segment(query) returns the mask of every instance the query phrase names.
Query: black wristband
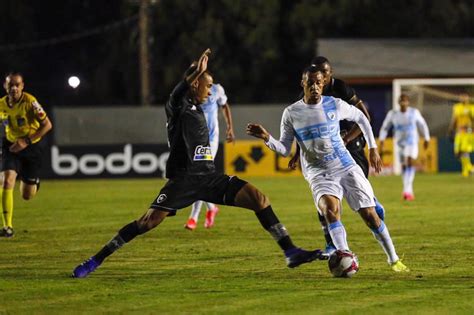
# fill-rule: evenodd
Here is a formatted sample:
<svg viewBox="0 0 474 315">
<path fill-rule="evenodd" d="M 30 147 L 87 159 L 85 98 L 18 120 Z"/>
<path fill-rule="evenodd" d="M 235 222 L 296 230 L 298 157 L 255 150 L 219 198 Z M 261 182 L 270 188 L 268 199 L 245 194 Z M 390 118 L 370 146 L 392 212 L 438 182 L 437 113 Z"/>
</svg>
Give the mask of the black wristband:
<svg viewBox="0 0 474 315">
<path fill-rule="evenodd" d="M 33 144 L 32 143 L 31 139 L 29 137 L 25 137 L 24 139 L 26 144 L 29 145 Z"/>
</svg>

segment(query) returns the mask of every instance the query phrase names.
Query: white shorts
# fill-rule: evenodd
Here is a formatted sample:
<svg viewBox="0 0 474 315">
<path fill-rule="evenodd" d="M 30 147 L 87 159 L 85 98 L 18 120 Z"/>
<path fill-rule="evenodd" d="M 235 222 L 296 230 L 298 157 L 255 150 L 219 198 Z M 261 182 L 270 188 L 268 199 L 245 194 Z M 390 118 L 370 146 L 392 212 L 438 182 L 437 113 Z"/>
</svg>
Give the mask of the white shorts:
<svg viewBox="0 0 474 315">
<path fill-rule="evenodd" d="M 316 207 L 321 214 L 321 212 L 318 206 L 318 202 L 323 195 L 331 195 L 337 197 L 342 203 L 342 198 L 345 197 L 349 205 L 355 212 L 362 208 L 375 207 L 374 194 L 371 184 L 365 176 L 362 170 L 358 165 L 354 165 L 340 176 L 322 175 L 312 176 L 309 181 Z"/>
<path fill-rule="evenodd" d="M 418 155 L 418 145 L 416 144 L 417 145 L 412 145 L 398 146 L 398 150 L 400 161 L 400 162 L 404 163 L 406 158 L 410 157 L 411 158 L 415 160 L 417 159 Z"/>
</svg>

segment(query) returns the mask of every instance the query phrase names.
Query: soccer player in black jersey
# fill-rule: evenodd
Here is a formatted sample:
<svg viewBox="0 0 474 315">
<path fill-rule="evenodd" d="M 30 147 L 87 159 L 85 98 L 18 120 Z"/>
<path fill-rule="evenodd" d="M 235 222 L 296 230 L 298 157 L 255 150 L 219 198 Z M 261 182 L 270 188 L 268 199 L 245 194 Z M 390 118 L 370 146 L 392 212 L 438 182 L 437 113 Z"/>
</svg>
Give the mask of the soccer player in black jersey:
<svg viewBox="0 0 474 315">
<path fill-rule="evenodd" d="M 307 251 L 297 247 L 293 243 L 285 227 L 279 220 L 273 211 L 268 198 L 251 184 L 236 177 L 217 173 L 214 165 L 209 142 L 209 134 L 205 117 L 199 105 L 205 102 L 210 93 L 213 80 L 211 75 L 207 70 L 208 57 L 211 52 L 208 48 L 200 57 L 197 66 L 190 67 L 185 74 L 185 79 L 174 88 L 166 105 L 167 127 L 170 153 L 166 168 L 166 174 L 168 181 L 154 200 L 147 211 L 141 218 L 126 225 L 96 254 L 74 269 L 72 276 L 78 278 L 83 278 L 93 271 L 112 253 L 139 235 L 146 233 L 160 224 L 166 217 L 175 215 L 177 210 L 184 208 L 199 200 L 249 209 L 254 211 L 263 228 L 269 232 L 284 252 L 288 268 L 293 268 L 316 259 L 327 259 L 321 250 Z"/>
<path fill-rule="evenodd" d="M 322 56 L 318 56 L 312 59 L 311 64 L 315 66 L 324 76 L 324 86 L 322 95 L 327 96 L 331 96 L 339 98 L 361 110 L 370 122 L 370 116 L 363 102 L 356 94 L 354 90 L 343 81 L 333 77 L 332 68 L 328 59 Z M 349 121 L 343 120 L 340 124 L 341 135 L 347 148 L 357 164 L 361 167 L 366 177 L 369 175 L 369 163 L 365 154 L 364 149 L 366 142 L 360 129 L 357 124 Z M 326 241 L 326 253 L 329 254 L 336 250 L 328 230 L 327 223 L 324 217 L 318 213 L 319 218 Z M 295 169 L 299 160 L 300 152 L 299 146 L 297 145 L 296 153 L 288 164 L 289 168 Z M 381 220 L 384 220 L 385 210 L 375 197 L 376 211 Z"/>
</svg>

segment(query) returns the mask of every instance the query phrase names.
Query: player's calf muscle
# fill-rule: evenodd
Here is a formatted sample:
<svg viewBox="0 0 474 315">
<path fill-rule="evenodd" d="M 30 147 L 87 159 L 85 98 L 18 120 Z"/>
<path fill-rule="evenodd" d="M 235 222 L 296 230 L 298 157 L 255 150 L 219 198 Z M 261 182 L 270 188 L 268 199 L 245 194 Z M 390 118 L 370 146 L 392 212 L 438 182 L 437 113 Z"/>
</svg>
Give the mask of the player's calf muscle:
<svg viewBox="0 0 474 315">
<path fill-rule="evenodd" d="M 374 208 L 372 207 L 368 207 L 370 208 L 361 208 L 359 211 L 360 216 L 361 216 L 368 227 L 372 229 L 377 228 L 381 225 L 380 218 L 379 218 L 376 213 Z"/>
</svg>

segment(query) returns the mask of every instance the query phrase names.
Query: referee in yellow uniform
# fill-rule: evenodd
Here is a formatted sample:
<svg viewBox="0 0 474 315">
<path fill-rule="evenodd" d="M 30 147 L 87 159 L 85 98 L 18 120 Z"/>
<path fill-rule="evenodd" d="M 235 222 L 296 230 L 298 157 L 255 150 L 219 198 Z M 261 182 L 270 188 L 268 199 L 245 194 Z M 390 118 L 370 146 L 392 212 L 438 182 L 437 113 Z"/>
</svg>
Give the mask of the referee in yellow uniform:
<svg viewBox="0 0 474 315">
<path fill-rule="evenodd" d="M 459 96 L 460 102 L 453 105 L 452 117 L 449 128 L 449 133 L 452 134 L 455 132 L 454 143 L 454 152 L 457 158 L 460 160 L 462 168 L 462 177 L 468 177 L 473 169 L 470 158 L 470 154 L 473 150 L 474 134 L 473 136 L 474 118 L 474 104 L 470 103 L 468 94 L 464 93 Z"/>
<path fill-rule="evenodd" d="M 52 129 L 52 124 L 45 112 L 34 96 L 23 91 L 24 87 L 23 76 L 19 73 L 11 73 L 5 77 L 4 85 L 7 95 L 0 99 L 0 113 L 5 129 L 5 136 L 2 140 L 2 157 L 1 170 L 4 174 L 1 199 L 3 228 L 0 232 L 1 237 L 12 237 L 14 234 L 12 221 L 13 213 L 13 191 L 18 175 L 20 179 L 20 191 L 24 200 L 29 200 L 35 196 L 39 187 L 39 172 L 41 165 L 43 148 L 42 137 Z"/>
</svg>

